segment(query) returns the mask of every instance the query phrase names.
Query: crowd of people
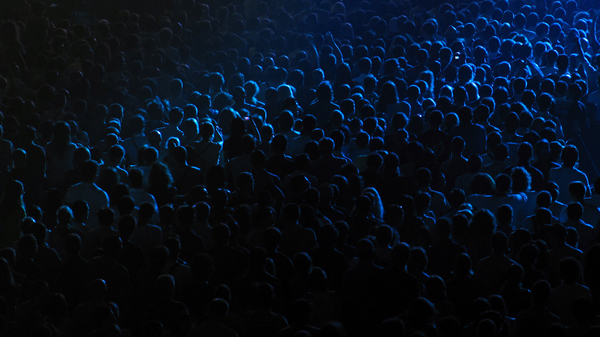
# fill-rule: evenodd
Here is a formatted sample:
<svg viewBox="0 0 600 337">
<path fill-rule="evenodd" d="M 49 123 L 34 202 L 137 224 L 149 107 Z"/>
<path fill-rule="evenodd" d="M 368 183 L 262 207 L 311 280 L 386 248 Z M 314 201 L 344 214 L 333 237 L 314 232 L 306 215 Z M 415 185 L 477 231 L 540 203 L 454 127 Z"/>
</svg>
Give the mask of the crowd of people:
<svg viewBox="0 0 600 337">
<path fill-rule="evenodd" d="M 103 336 L 351 337 L 368 336 L 581 337 L 600 336 L 600 181 L 594 162 L 598 159 L 596 127 L 600 126 L 600 44 L 597 38 L 599 11 L 593 0 L 312 1 L 276 0 L 199 1 L 185 0 L 128 2 L 102 1 L 45 3 L 33 0 L 0 3 L 0 298 L 0 336 L 18 337 Z"/>
</svg>

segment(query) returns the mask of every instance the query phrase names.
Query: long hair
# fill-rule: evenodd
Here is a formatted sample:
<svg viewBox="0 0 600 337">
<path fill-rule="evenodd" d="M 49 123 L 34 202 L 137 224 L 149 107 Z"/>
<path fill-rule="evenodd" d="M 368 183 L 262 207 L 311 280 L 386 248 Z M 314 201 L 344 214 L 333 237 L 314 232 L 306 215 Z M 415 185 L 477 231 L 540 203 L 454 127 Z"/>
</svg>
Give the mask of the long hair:
<svg viewBox="0 0 600 337">
<path fill-rule="evenodd" d="M 67 149 L 67 145 L 71 143 L 71 129 L 69 124 L 65 122 L 61 121 L 54 125 L 52 140 L 49 144 L 49 149 L 58 155 L 58 159 L 61 160 L 63 159 L 66 153 Z"/>
<path fill-rule="evenodd" d="M 384 216 L 384 209 L 382 201 L 380 196 L 378 192 L 374 187 L 368 187 L 363 190 L 363 195 L 367 195 L 371 200 L 372 204 L 371 208 L 371 212 L 375 218 L 381 222 L 383 222 Z"/>
<path fill-rule="evenodd" d="M 13 286 L 16 284 L 15 283 L 13 275 L 11 268 L 9 264 L 6 260 L 5 258 L 0 257 L 0 288 L 1 286 L 4 290 L 8 286 Z"/>
</svg>

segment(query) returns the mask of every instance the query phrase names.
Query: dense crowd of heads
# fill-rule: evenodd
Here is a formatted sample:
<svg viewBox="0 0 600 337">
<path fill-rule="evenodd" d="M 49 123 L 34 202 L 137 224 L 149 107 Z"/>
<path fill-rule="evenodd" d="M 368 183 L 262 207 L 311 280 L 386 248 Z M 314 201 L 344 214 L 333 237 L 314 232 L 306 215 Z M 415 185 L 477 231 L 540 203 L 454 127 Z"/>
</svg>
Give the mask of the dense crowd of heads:
<svg viewBox="0 0 600 337">
<path fill-rule="evenodd" d="M 17 0 L 0 5 L 0 335 L 14 337 L 45 336 L 248 336 L 383 336 L 599 336 L 600 325 L 600 180 L 594 162 L 599 159 L 595 130 L 600 124 L 600 44 L 597 38 L 599 12 L 594 0 L 312 1 L 275 0 L 199 1 L 64 1 L 49 5 L 40 1 Z"/>
</svg>

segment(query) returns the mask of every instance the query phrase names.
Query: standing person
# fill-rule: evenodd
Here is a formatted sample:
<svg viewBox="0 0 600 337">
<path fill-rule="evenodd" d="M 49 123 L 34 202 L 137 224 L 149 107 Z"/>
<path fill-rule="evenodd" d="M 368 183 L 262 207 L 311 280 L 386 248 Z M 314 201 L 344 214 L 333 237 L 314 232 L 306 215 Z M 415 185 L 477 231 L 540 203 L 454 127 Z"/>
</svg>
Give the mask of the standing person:
<svg viewBox="0 0 600 337">
<path fill-rule="evenodd" d="M 47 173 L 47 183 L 48 187 L 62 188 L 65 178 L 67 172 L 73 168 L 73 155 L 77 145 L 71 142 L 71 130 L 69 124 L 61 121 L 54 125 L 53 134 L 51 142 L 46 145 Z"/>
<path fill-rule="evenodd" d="M 565 100 L 563 104 L 559 104 L 559 100 L 557 100 L 557 105 L 556 114 L 562 125 L 564 134 L 566 140 L 578 138 L 581 132 L 589 129 L 589 122 L 586 111 L 585 105 L 580 100 L 583 94 L 581 89 L 578 84 L 572 84 L 568 86 Z"/>
<path fill-rule="evenodd" d="M 452 135 L 462 137 L 465 141 L 464 155 L 468 157 L 472 154 L 476 154 L 480 155 L 485 153 L 486 147 L 486 131 L 481 125 L 473 123 L 473 113 L 471 107 L 460 107 L 457 112 L 461 123 L 452 130 Z"/>
<path fill-rule="evenodd" d="M 109 207 L 109 199 L 107 194 L 95 184 L 96 179 L 99 168 L 97 163 L 93 161 L 85 161 L 81 168 L 82 174 L 82 182 L 71 186 L 67 191 L 65 197 L 65 202 L 70 205 L 79 200 L 83 200 L 87 202 L 89 206 L 89 212 L 90 216 L 89 221 L 87 224 L 92 231 L 99 227 L 97 215 L 101 209 Z"/>
<path fill-rule="evenodd" d="M 162 139 L 161 148 L 167 148 L 167 140 L 172 137 L 175 137 L 180 140 L 184 139 L 184 134 L 179 128 L 182 122 L 183 118 L 183 112 L 181 108 L 175 107 L 177 108 L 172 108 L 169 112 L 169 123 L 167 126 L 161 127 L 157 129 L 162 135 Z"/>
<path fill-rule="evenodd" d="M 442 173 L 446 176 L 447 185 L 447 189 L 451 190 L 454 186 L 456 178 L 468 172 L 469 168 L 468 161 L 463 155 L 463 152 L 465 148 L 465 142 L 463 138 L 459 136 L 455 136 L 452 140 L 450 144 L 450 158 L 442 164 L 440 168 Z"/>
<path fill-rule="evenodd" d="M 8 182 L 4 195 L 0 203 L 0 212 L 1 216 L 0 221 L 0 248 L 8 247 L 12 246 L 13 242 L 19 239 L 21 221 L 26 217 L 25 205 L 23 199 L 24 189 L 22 183 L 16 179 Z"/>
<path fill-rule="evenodd" d="M 155 210 L 154 205 L 148 202 L 144 202 L 140 207 L 139 212 L 139 219 L 129 239 L 130 242 L 140 247 L 146 254 L 150 252 L 151 249 L 162 244 L 163 238 L 163 234 L 161 228 L 152 224 L 152 220 Z"/>
<path fill-rule="evenodd" d="M 139 164 L 138 159 L 138 151 L 146 145 L 149 145 L 149 141 L 147 136 L 144 133 L 146 122 L 145 118 L 141 115 L 136 115 L 132 117 L 129 123 L 132 134 L 130 137 L 122 141 L 120 145 L 125 149 L 126 164 L 131 166 Z"/>
<path fill-rule="evenodd" d="M 37 137 L 36 130 L 33 126 L 26 126 L 20 133 L 22 136 L 22 142 L 21 147 L 27 152 L 27 169 L 29 172 L 31 190 L 26 194 L 25 199 L 28 203 L 39 204 L 44 190 L 44 182 L 46 174 L 46 152 L 42 146 L 38 145 L 35 141 Z"/>
<path fill-rule="evenodd" d="M 4 134 L 4 130 L 2 125 L 0 125 L 0 173 L 5 174 L 9 172 L 12 168 L 13 164 L 13 159 L 14 147 L 11 141 L 3 138 Z"/>
<path fill-rule="evenodd" d="M 545 333 L 552 324 L 560 322 L 560 318 L 548 309 L 548 301 L 551 289 L 549 283 L 543 279 L 535 283 L 532 289 L 532 297 L 533 303 L 531 307 L 519 313 L 516 318 L 516 327 L 515 325 L 516 336 L 520 337 L 531 336 L 545 336 Z"/>
<path fill-rule="evenodd" d="M 190 157 L 191 163 L 199 168 L 204 172 L 208 172 L 209 168 L 219 163 L 219 159 L 222 147 L 219 143 L 214 141 L 215 137 L 215 126 L 210 122 L 203 122 L 200 126 L 200 131 L 201 140 L 191 144 L 194 150 Z M 219 139 L 222 138 L 219 133 Z"/>
<path fill-rule="evenodd" d="M 563 150 L 561 154 L 562 165 L 558 168 L 551 169 L 549 175 L 549 180 L 555 182 L 559 188 L 559 192 L 557 200 L 563 203 L 569 203 L 569 184 L 574 181 L 580 181 L 584 184 L 586 192 L 585 195 L 589 196 L 590 187 L 589 186 L 589 181 L 586 174 L 577 168 L 577 164 L 579 159 L 579 150 L 573 145 L 567 145 Z"/>
<path fill-rule="evenodd" d="M 341 108 L 338 105 L 332 102 L 333 96 L 333 90 L 331 85 L 329 81 L 324 81 L 317 87 L 316 92 L 317 99 L 307 108 L 306 113 L 315 116 L 317 120 L 317 127 L 324 128 L 326 125 L 332 112 Z"/>
</svg>

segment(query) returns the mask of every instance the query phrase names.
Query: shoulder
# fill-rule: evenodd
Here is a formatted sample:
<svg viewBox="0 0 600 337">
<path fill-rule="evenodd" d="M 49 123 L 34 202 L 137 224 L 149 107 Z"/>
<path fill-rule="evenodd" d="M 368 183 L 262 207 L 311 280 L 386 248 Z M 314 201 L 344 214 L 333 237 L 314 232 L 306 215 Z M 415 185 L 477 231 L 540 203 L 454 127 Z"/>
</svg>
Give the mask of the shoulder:
<svg viewBox="0 0 600 337">
<path fill-rule="evenodd" d="M 147 226 L 153 230 L 153 231 L 158 232 L 162 232 L 162 230 L 159 226 L 153 225 L 149 225 Z"/>
<path fill-rule="evenodd" d="M 565 171 L 565 168 L 561 166 L 562 167 L 551 168 L 549 172 L 550 174 L 551 175 L 556 174 L 560 174 Z"/>
<path fill-rule="evenodd" d="M 580 170 L 575 168 L 574 171 L 582 177 L 584 177 L 586 180 L 585 182 L 587 182 L 587 175 L 586 173 Z"/>
</svg>

